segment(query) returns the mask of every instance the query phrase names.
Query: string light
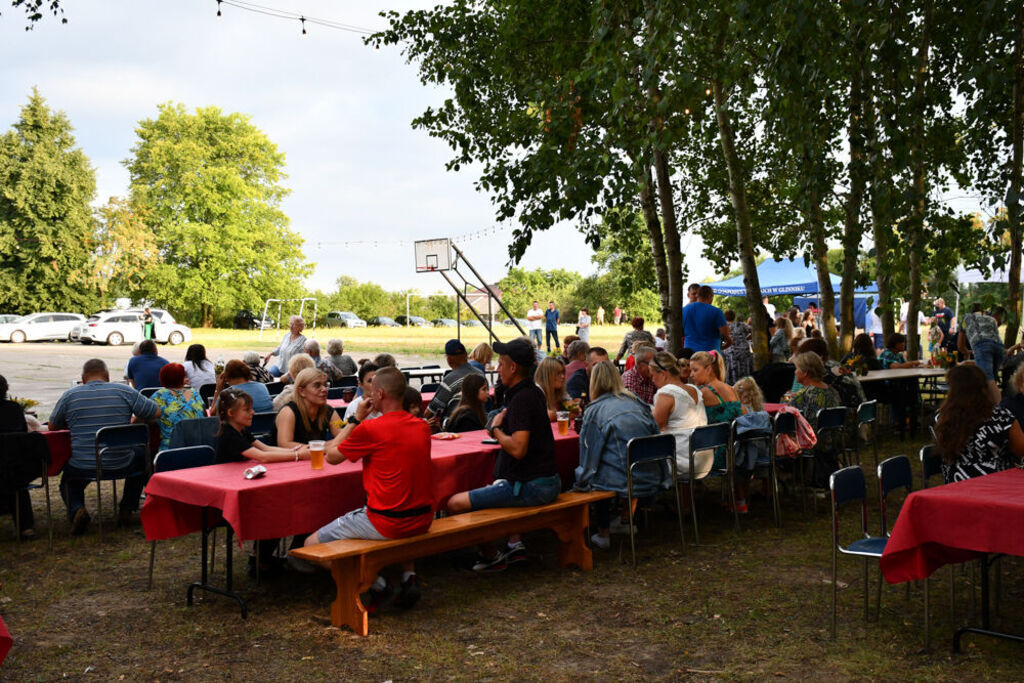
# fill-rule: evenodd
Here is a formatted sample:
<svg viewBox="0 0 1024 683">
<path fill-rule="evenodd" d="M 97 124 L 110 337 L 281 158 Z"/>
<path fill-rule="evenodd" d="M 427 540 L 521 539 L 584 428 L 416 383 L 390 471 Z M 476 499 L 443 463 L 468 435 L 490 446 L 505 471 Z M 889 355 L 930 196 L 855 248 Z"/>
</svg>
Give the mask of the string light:
<svg viewBox="0 0 1024 683">
<path fill-rule="evenodd" d="M 221 16 L 220 7 L 221 3 L 246 11 L 284 20 L 299 21 L 302 28 L 302 34 L 306 35 L 306 22 L 327 28 L 363 35 L 370 35 L 376 32 L 367 28 L 328 19 L 323 19 L 259 4 L 245 0 L 216 0 L 218 5 L 218 16 Z"/>
<path fill-rule="evenodd" d="M 402 239 L 394 239 L 390 240 L 357 240 L 341 241 L 319 240 L 314 243 L 316 249 L 321 250 L 328 247 L 355 248 L 366 247 L 396 247 L 411 246 L 418 240 Z M 450 237 L 451 241 L 457 244 L 488 238 L 504 231 L 509 226 L 493 226 L 487 228 L 457 236 Z"/>
</svg>

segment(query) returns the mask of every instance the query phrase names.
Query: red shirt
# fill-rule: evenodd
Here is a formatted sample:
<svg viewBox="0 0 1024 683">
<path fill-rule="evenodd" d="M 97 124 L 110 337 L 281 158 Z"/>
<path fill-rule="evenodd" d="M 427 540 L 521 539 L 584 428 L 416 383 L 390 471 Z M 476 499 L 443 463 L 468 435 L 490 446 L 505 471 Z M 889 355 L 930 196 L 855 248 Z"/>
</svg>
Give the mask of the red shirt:
<svg viewBox="0 0 1024 683">
<path fill-rule="evenodd" d="M 338 447 L 344 457 L 352 461 L 363 460 L 363 486 L 367 496 L 368 518 L 380 534 L 388 538 L 401 538 L 424 533 L 432 523 L 434 501 L 433 496 L 430 431 L 425 421 L 400 410 L 395 410 L 375 419 L 365 421 L 356 426 L 346 440 Z M 372 510 L 405 511 L 422 507 L 429 508 L 426 513 L 409 517 L 391 517 L 378 514 Z"/>
</svg>

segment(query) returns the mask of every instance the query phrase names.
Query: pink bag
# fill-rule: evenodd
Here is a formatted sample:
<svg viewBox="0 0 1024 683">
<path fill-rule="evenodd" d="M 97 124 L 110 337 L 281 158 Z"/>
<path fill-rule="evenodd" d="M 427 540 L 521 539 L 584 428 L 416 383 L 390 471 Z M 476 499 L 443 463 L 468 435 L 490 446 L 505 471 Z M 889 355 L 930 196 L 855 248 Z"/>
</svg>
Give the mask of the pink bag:
<svg viewBox="0 0 1024 683">
<path fill-rule="evenodd" d="M 781 434 L 777 435 L 776 452 L 776 457 L 795 457 L 802 451 L 813 449 L 817 443 L 817 437 L 812 427 L 797 409 L 788 405 L 783 405 L 778 411 L 795 415 L 796 431 L 796 438 L 788 434 Z"/>
</svg>

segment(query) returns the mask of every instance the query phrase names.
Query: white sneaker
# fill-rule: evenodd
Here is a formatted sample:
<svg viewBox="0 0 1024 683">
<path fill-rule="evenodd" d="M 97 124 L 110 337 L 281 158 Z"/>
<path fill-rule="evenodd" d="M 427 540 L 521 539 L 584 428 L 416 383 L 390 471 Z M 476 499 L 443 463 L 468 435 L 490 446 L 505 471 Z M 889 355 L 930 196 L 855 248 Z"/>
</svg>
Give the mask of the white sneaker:
<svg viewBox="0 0 1024 683">
<path fill-rule="evenodd" d="M 597 533 L 593 533 L 590 539 L 592 544 L 597 548 L 604 550 L 608 550 L 611 544 L 610 537 L 602 536 Z"/>
</svg>

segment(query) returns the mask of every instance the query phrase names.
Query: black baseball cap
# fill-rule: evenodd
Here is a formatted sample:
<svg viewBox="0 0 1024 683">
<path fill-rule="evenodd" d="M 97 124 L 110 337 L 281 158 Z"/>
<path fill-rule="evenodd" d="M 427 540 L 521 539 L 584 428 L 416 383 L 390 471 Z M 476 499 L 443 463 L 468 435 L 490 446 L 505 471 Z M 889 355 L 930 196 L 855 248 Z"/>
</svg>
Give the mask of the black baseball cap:
<svg viewBox="0 0 1024 683">
<path fill-rule="evenodd" d="M 467 350 L 460 340 L 456 339 L 450 339 L 445 345 L 444 352 L 446 356 L 454 356 L 466 354 Z"/>
<path fill-rule="evenodd" d="M 516 338 L 506 343 L 496 342 L 492 347 L 495 352 L 500 355 L 505 355 L 518 365 L 526 367 L 532 366 L 536 361 L 536 356 L 533 345 L 530 341 L 522 338 Z"/>
</svg>

